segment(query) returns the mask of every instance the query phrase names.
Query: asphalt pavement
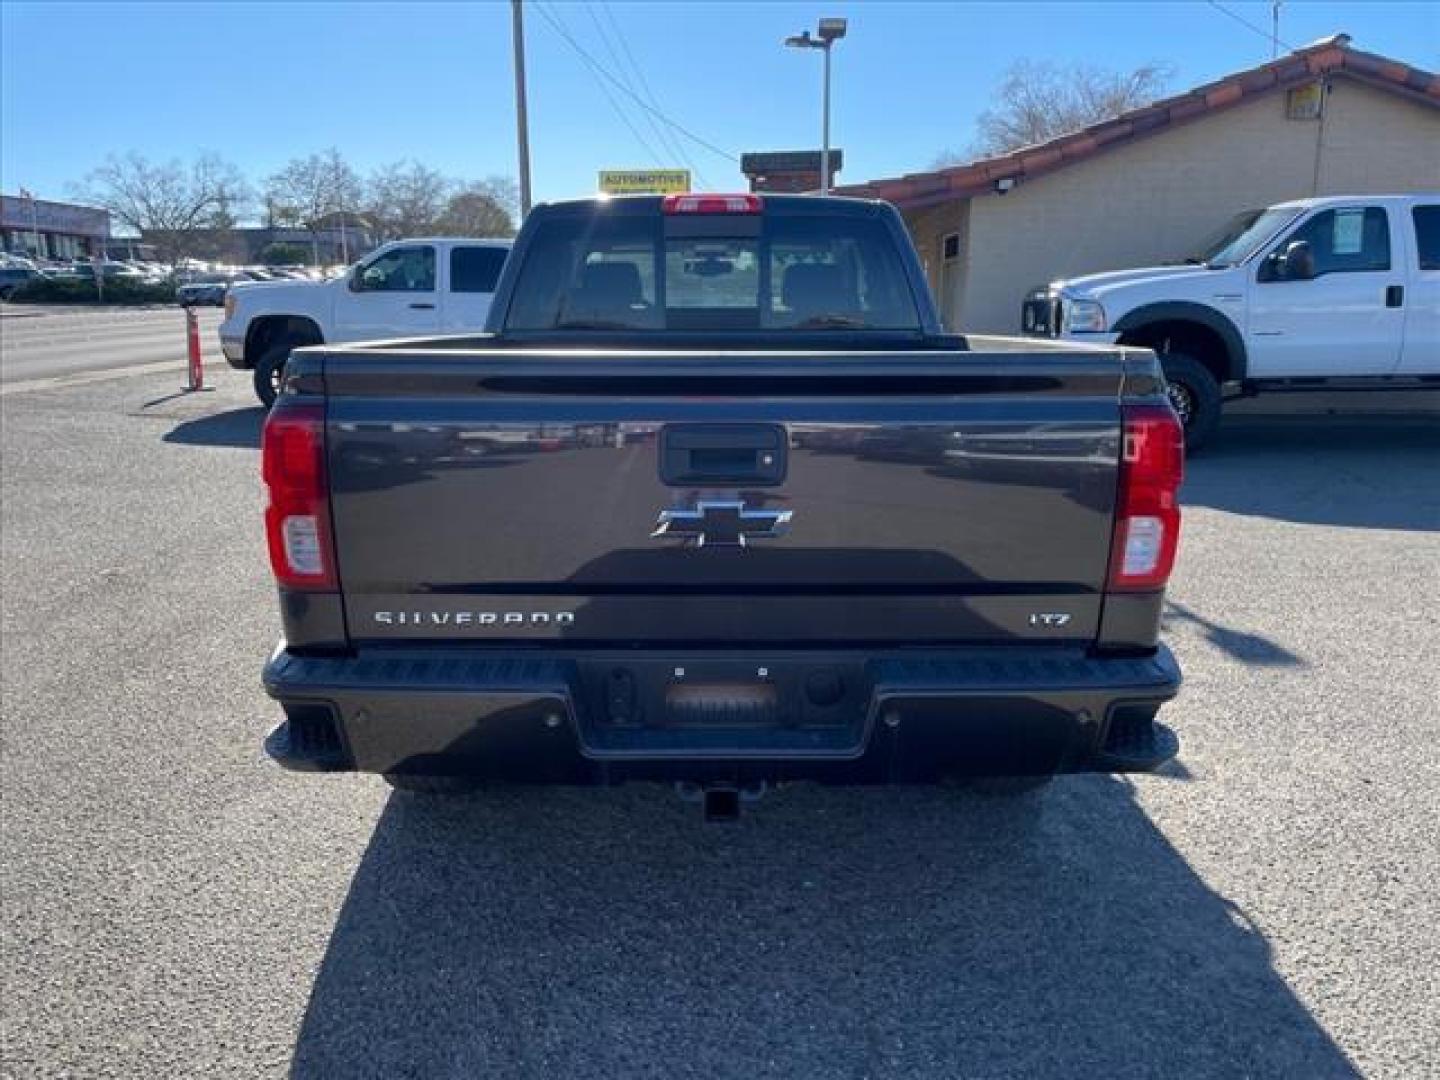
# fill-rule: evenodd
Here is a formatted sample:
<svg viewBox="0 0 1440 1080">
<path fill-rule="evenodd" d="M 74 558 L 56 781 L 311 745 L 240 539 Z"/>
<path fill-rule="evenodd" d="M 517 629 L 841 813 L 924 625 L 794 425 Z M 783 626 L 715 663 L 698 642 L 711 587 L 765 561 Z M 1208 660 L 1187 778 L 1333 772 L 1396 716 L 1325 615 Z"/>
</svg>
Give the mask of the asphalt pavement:
<svg viewBox="0 0 1440 1080">
<path fill-rule="evenodd" d="M 1440 668 L 1440 416 L 1242 417 L 1227 422 L 1220 445 L 1189 465 L 1185 536 L 1166 626 L 1188 682 L 1166 714 L 1185 742 L 1180 761 L 1164 777 L 1063 777 L 1041 801 L 991 802 L 956 790 L 788 790 L 769 796 L 734 827 L 704 827 L 695 808 L 656 788 L 514 791 L 437 804 L 390 792 L 377 777 L 284 775 L 264 760 L 259 741 L 279 716 L 259 689 L 258 672 L 279 631 L 263 551 L 256 446 L 261 418 L 244 374 L 214 367 L 215 391 L 184 395 L 179 357 L 172 372 L 26 387 L 2 397 L 3 757 L 0 761 L 4 1076 L 465 1077 L 1415 1077 L 1434 1075 L 1440 1056 Z"/>
<path fill-rule="evenodd" d="M 187 352 L 184 310 L 175 305 L 132 308 L 0 304 L 0 385 L 171 361 L 184 366 Z M 198 308 L 203 352 L 206 364 L 223 364 L 215 331 L 222 317 L 219 308 Z"/>
</svg>

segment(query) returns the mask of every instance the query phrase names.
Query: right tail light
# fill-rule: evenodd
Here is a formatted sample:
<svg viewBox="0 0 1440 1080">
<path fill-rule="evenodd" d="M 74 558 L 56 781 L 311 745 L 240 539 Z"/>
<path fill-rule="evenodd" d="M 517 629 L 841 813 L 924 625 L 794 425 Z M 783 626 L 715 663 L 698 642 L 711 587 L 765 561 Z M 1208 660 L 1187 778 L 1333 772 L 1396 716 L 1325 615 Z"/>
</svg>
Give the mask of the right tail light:
<svg viewBox="0 0 1440 1080">
<path fill-rule="evenodd" d="M 1119 471 L 1119 485 L 1108 582 L 1110 591 L 1149 591 L 1163 588 L 1170 577 L 1178 547 L 1181 514 L 1178 499 L 1184 471 L 1184 433 L 1178 417 L 1168 404 L 1141 404 L 1123 408 L 1123 443 Z"/>
</svg>

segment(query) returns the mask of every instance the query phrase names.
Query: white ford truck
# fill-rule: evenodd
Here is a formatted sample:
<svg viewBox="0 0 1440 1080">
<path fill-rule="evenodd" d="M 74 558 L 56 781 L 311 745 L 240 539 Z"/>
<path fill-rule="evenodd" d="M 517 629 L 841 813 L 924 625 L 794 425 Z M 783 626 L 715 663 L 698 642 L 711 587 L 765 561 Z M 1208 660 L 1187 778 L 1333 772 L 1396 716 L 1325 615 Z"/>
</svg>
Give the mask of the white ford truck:
<svg viewBox="0 0 1440 1080">
<path fill-rule="evenodd" d="M 397 241 L 381 246 L 341 277 L 322 283 L 294 281 L 249 284 L 230 288 L 224 300 L 225 318 L 218 329 L 223 353 L 233 368 L 253 370 L 256 394 L 267 407 L 273 403 L 290 351 L 304 345 L 475 332 L 484 327 L 495 287 L 513 242 L 504 239 L 426 238 Z"/>
<path fill-rule="evenodd" d="M 1099 273 L 1055 282 L 1025 297 L 1021 326 L 1026 334 L 1092 342 L 1150 347 L 1160 355 L 1173 404 L 1185 424 L 1188 448 L 1196 448 L 1214 434 L 1224 399 L 1282 390 L 1440 389 L 1440 193 L 1398 196 L 1341 196 L 1292 201 L 1244 216 L 1203 257 L 1190 264 Z"/>
</svg>

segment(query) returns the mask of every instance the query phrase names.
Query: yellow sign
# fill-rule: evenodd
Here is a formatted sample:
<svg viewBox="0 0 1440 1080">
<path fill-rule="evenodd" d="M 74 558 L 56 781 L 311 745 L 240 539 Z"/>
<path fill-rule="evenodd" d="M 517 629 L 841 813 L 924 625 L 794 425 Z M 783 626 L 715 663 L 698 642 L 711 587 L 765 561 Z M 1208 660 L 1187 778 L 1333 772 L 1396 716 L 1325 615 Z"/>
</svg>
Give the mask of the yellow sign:
<svg viewBox="0 0 1440 1080">
<path fill-rule="evenodd" d="M 675 170 L 602 170 L 599 174 L 599 190 L 607 194 L 665 194 L 686 193 L 690 192 L 690 174 L 688 170 L 679 169 Z"/>
<path fill-rule="evenodd" d="M 1321 82 L 1315 82 L 1290 89 L 1287 93 L 1287 119 L 1296 120 L 1306 120 L 1319 119 L 1323 110 L 1323 87 Z"/>
</svg>

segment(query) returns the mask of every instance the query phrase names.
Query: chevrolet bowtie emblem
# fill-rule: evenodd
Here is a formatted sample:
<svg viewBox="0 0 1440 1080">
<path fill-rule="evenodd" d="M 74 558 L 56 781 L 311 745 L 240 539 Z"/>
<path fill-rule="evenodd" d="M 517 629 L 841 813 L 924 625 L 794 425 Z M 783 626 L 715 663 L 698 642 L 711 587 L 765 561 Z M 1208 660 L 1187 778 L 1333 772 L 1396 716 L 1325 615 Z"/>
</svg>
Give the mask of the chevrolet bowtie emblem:
<svg viewBox="0 0 1440 1080">
<path fill-rule="evenodd" d="M 715 546 L 745 547 L 749 539 L 779 537 L 788 530 L 792 512 L 787 510 L 747 509 L 741 501 L 700 501 L 691 509 L 664 510 L 659 515 L 652 537 L 672 537 L 685 539 L 692 547 Z"/>
</svg>

